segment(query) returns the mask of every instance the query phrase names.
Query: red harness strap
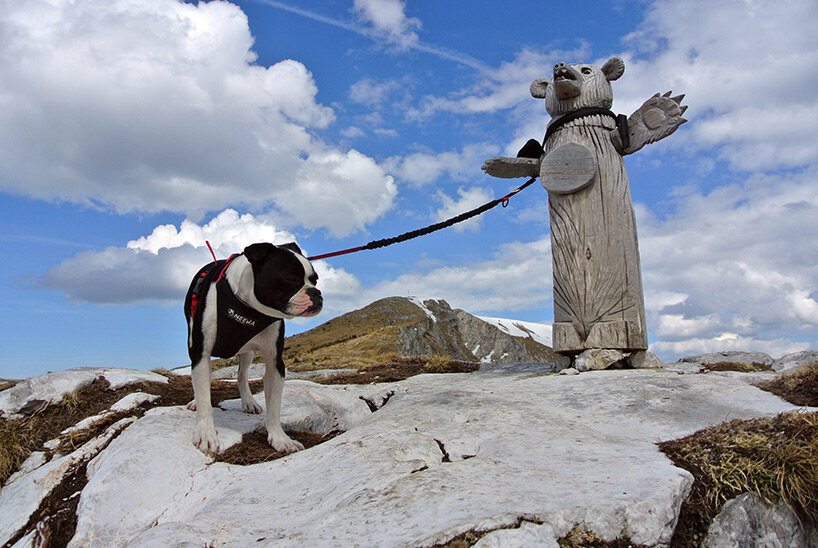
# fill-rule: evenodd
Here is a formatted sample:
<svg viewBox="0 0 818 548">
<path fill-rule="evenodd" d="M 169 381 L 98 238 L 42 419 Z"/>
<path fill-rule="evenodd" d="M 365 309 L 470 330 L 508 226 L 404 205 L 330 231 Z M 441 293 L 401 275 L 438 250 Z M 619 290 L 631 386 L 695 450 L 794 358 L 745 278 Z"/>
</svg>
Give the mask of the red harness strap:
<svg viewBox="0 0 818 548">
<path fill-rule="evenodd" d="M 210 270 L 206 270 L 199 275 L 200 281 L 197 288 L 193 292 L 191 296 L 191 320 L 196 317 L 200 298 L 200 293 L 204 290 L 206 285 L 203 279 L 207 277 L 210 273 Z M 232 262 L 237 257 L 242 254 L 232 254 L 226 261 L 214 283 L 215 283 L 221 280 L 227 268 Z M 214 261 L 214 268 L 219 261 Z"/>
<path fill-rule="evenodd" d="M 217 279 L 216 278 L 216 282 L 219 282 L 222 278 L 225 272 L 228 267 L 236 257 L 240 256 L 242 254 L 233 254 L 228 258 Z"/>
</svg>

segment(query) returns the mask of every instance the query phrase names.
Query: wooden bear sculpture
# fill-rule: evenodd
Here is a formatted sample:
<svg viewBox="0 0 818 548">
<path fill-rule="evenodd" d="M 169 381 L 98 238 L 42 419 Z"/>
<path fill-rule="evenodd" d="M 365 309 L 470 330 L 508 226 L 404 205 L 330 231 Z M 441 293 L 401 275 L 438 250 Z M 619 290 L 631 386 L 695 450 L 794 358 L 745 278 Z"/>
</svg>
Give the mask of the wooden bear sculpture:
<svg viewBox="0 0 818 548">
<path fill-rule="evenodd" d="M 533 139 L 522 149 L 518 158 L 495 157 L 485 162 L 483 170 L 492 176 L 506 178 L 539 176 L 549 195 L 553 272 L 554 307 L 553 344 L 557 353 L 574 354 L 593 348 L 633 351 L 647 349 L 647 335 L 636 226 L 628 179 L 622 157 L 671 134 L 685 121 L 681 116 L 687 107 L 680 104 L 684 96 L 654 95 L 628 118 L 615 115 L 609 110 L 614 99 L 610 82 L 624 74 L 624 62 L 618 58 L 611 58 L 600 68 L 593 65 L 559 63 L 554 67 L 553 79 L 538 79 L 531 84 L 531 95 L 544 99 L 547 112 L 551 115 L 542 147 Z"/>
</svg>

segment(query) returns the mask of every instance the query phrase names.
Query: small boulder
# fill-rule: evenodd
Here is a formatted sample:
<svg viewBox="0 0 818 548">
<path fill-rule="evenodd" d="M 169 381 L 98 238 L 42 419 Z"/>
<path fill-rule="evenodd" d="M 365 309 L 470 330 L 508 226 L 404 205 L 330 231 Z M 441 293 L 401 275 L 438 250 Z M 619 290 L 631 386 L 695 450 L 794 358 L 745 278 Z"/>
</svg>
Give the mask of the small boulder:
<svg viewBox="0 0 818 548">
<path fill-rule="evenodd" d="M 572 367 L 568 367 L 568 368 L 560 370 L 558 375 L 576 375 L 580 374 L 578 370 Z"/>
<path fill-rule="evenodd" d="M 652 368 L 659 368 L 663 366 L 663 363 L 660 358 L 651 352 L 644 350 L 631 353 L 626 359 L 626 362 L 628 366 L 635 369 Z"/>
<path fill-rule="evenodd" d="M 579 354 L 574 360 L 573 367 L 579 371 L 602 370 L 614 366 L 624 358 L 624 354 L 620 350 L 606 349 L 588 349 Z"/>
<path fill-rule="evenodd" d="M 739 546 L 780 546 L 784 547 L 809 546 L 808 535 L 793 512 L 784 503 L 770 504 L 753 493 L 744 493 L 725 504 L 710 526 L 703 545 L 706 548 L 731 548 Z"/>
</svg>

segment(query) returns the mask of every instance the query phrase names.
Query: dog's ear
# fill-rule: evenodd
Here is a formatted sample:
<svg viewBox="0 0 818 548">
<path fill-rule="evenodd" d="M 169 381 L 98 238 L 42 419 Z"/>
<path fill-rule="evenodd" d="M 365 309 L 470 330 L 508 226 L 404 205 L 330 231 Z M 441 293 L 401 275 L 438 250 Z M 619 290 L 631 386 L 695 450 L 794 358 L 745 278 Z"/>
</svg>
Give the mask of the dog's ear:
<svg viewBox="0 0 818 548">
<path fill-rule="evenodd" d="M 298 255 L 303 255 L 303 253 L 301 249 L 295 242 L 290 242 L 292 243 L 286 243 L 279 246 L 280 247 L 294 252 L 300 254 Z"/>
<path fill-rule="evenodd" d="M 255 243 L 245 248 L 243 253 L 252 265 L 253 264 L 263 260 L 276 250 L 275 245 L 268 243 Z"/>
</svg>

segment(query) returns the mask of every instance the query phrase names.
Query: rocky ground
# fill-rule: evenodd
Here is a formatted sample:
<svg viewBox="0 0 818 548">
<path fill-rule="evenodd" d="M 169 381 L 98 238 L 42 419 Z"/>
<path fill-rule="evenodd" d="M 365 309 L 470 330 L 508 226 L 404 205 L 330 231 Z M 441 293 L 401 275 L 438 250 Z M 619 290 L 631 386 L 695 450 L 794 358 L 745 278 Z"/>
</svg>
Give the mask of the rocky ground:
<svg viewBox="0 0 818 548">
<path fill-rule="evenodd" d="M 287 456 L 273 454 L 259 434 L 260 416 L 242 414 L 234 383 L 215 380 L 216 423 L 223 453 L 213 459 L 192 446 L 193 414 L 183 407 L 192 395 L 187 377 L 111 369 L 81 369 L 33 378 L 0 391 L 2 457 L 0 461 L 0 546 L 53 546 L 491 546 L 684 546 L 701 544 L 710 525 L 706 546 L 751 546 L 761 541 L 783 546 L 806 546 L 817 543 L 810 521 L 815 502 L 776 504 L 704 481 L 711 468 L 690 455 L 727 455 L 724 445 L 739 447 L 735 463 L 765 445 L 760 432 L 787 432 L 794 452 L 818 448 L 818 420 L 814 400 L 817 354 L 773 358 L 722 353 L 650 369 L 594 370 L 561 375 L 545 364 L 484 365 L 479 368 L 414 360 L 398 378 L 386 377 L 387 368 L 286 382 L 282 421 L 309 449 Z M 732 435 L 754 421 L 768 421 L 738 437 Z M 795 405 L 767 390 L 803 398 Z M 816 479 L 814 468 L 797 477 Z M 23 453 L 9 455 L 12 446 Z"/>
</svg>

